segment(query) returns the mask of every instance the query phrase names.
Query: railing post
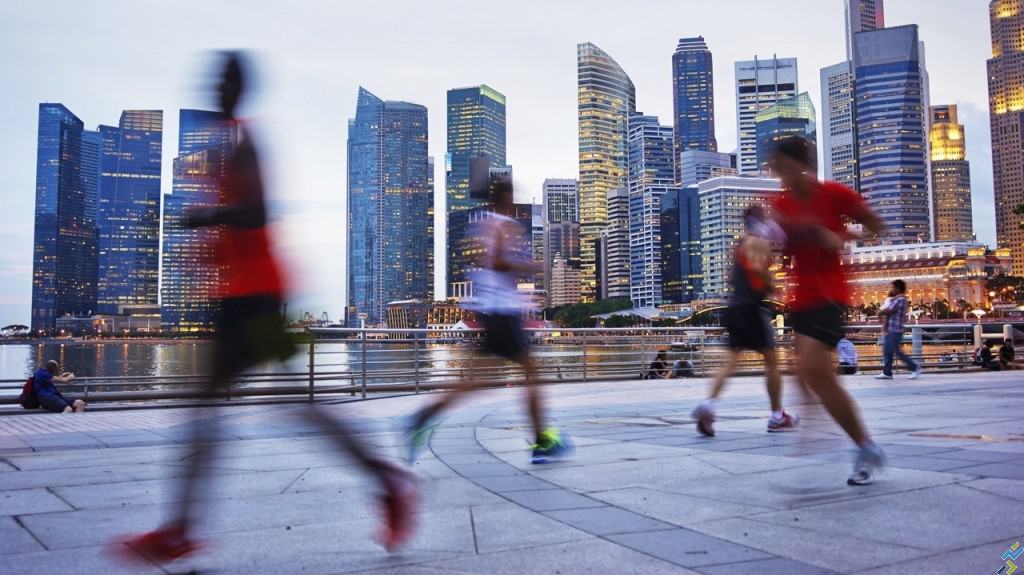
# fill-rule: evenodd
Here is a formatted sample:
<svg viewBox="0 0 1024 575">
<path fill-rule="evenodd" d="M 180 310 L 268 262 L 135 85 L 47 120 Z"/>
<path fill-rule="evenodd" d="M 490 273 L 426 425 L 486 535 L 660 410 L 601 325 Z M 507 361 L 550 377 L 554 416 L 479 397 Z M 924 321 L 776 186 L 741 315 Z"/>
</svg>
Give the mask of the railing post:
<svg viewBox="0 0 1024 575">
<path fill-rule="evenodd" d="M 315 368 L 314 359 L 314 344 L 315 338 L 311 332 L 310 335 L 310 339 L 308 349 L 308 367 L 309 371 L 308 376 L 308 401 L 313 403 L 314 399 Z"/>
<path fill-rule="evenodd" d="M 419 353 L 420 345 L 419 332 L 414 332 L 414 375 L 415 393 L 420 393 L 420 376 Z"/>
<path fill-rule="evenodd" d="M 640 377 L 643 378 L 645 374 L 644 368 L 646 351 L 645 344 L 645 331 L 641 329 L 640 340 L 640 353 L 638 354 L 640 359 L 639 370 L 640 368 Z"/>
<path fill-rule="evenodd" d="M 367 353 L 366 332 L 365 328 L 361 332 L 361 378 L 362 398 L 366 399 L 367 385 L 366 377 L 367 363 Z"/>
<path fill-rule="evenodd" d="M 583 382 L 587 382 L 587 369 L 588 363 L 587 346 L 588 340 L 587 336 L 587 332 L 583 332 L 582 341 L 582 378 Z"/>
</svg>

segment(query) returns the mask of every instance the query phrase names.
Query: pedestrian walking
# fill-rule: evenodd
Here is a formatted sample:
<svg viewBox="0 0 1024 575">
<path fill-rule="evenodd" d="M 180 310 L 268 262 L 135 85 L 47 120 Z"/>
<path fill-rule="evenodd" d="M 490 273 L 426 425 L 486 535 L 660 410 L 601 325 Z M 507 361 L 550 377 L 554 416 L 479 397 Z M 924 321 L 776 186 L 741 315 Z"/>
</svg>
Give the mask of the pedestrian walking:
<svg viewBox="0 0 1024 575">
<path fill-rule="evenodd" d="M 922 368 L 909 356 L 901 350 L 905 327 L 905 321 L 908 311 L 908 301 L 906 295 L 906 284 L 901 278 L 892 282 L 888 296 L 878 314 L 883 318 L 883 372 L 874 378 L 882 380 L 889 380 L 894 379 L 892 369 L 894 357 L 898 357 L 906 366 L 911 373 L 909 379 L 916 379 L 922 374 Z"/>
</svg>

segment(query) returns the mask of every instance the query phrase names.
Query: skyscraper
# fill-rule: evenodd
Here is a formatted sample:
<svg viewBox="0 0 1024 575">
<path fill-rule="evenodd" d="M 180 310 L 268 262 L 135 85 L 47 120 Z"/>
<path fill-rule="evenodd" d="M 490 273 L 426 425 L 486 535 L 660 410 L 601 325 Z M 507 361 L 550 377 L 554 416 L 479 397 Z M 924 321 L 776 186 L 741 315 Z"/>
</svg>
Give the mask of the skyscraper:
<svg viewBox="0 0 1024 575">
<path fill-rule="evenodd" d="M 804 92 L 793 98 L 781 100 L 757 113 L 756 118 L 756 157 L 758 172 L 767 175 L 770 156 L 778 141 L 791 136 L 799 136 L 809 140 L 812 149 L 816 150 L 816 128 L 817 124 L 814 106 L 808 93 Z"/>
<path fill-rule="evenodd" d="M 958 123 L 957 105 L 931 106 L 930 138 L 930 157 L 933 211 L 935 224 L 934 235 L 935 242 L 956 241 L 972 241 L 974 237 L 969 163 L 966 157 L 964 126 Z"/>
<path fill-rule="evenodd" d="M 852 61 L 854 57 L 854 35 L 859 32 L 876 30 L 884 28 L 884 0 L 845 0 L 845 19 L 847 60 Z"/>
<path fill-rule="evenodd" d="M 855 137 L 853 116 L 854 90 L 852 67 L 849 60 L 821 69 L 822 110 L 821 115 L 821 129 L 822 155 L 820 161 L 824 169 L 824 179 L 838 182 L 852 189 L 858 189 Z"/>
<path fill-rule="evenodd" d="M 545 217 L 543 204 L 531 204 L 531 234 L 533 261 L 536 268 L 533 282 L 536 290 L 542 290 L 546 289 L 545 258 L 544 243 L 544 239 Z"/>
<path fill-rule="evenodd" d="M 661 196 L 674 187 L 675 173 L 673 127 L 660 125 L 657 116 L 634 115 L 630 118 L 628 136 L 629 244 L 630 299 L 635 307 L 652 307 L 662 302 L 660 201 Z"/>
<path fill-rule="evenodd" d="M 750 61 L 735 62 L 738 152 L 737 167 L 740 174 L 753 174 L 757 172 L 756 144 L 756 116 L 758 112 L 780 100 L 794 97 L 799 93 L 798 86 L 797 61 L 794 57 L 780 59 L 773 56 L 770 60 L 761 60 L 756 57 Z"/>
<path fill-rule="evenodd" d="M 734 259 L 734 248 L 744 229 L 744 212 L 752 204 L 765 205 L 782 188 L 779 180 L 772 178 L 748 177 L 719 177 L 700 183 L 698 189 L 700 208 L 700 238 L 702 253 L 702 292 L 709 298 L 723 298 L 729 291 L 729 277 Z"/>
<path fill-rule="evenodd" d="M 96 265 L 95 188 L 97 176 L 95 155 L 97 140 L 87 138 L 83 144 L 83 122 L 63 105 L 43 103 L 39 108 L 34 234 L 31 328 L 34 334 L 54 332 L 57 317 L 68 316 L 88 316 L 96 310 Z"/>
<path fill-rule="evenodd" d="M 1024 231 L 1021 227 L 1024 217 L 1014 213 L 1014 209 L 1024 203 L 1024 0 L 992 0 L 989 4 L 992 47 L 992 57 L 987 62 L 995 208 L 997 241 L 1000 248 L 1012 249 L 1014 274 L 1024 274 Z"/>
<path fill-rule="evenodd" d="M 364 313 L 367 325 L 378 325 L 386 320 L 385 306 L 391 301 L 414 299 L 427 300 L 431 294 L 433 280 L 429 275 L 429 261 L 425 254 L 434 246 L 429 233 L 432 224 L 433 190 L 427 185 L 430 179 L 428 153 L 427 108 L 416 104 L 382 100 L 365 89 L 360 87 L 355 117 L 349 121 L 348 148 L 348 236 L 349 264 L 348 319 L 355 323 Z"/>
<path fill-rule="evenodd" d="M 926 241 L 931 239 L 931 228 L 928 162 L 927 117 L 926 94 L 916 25 L 909 25 L 857 33 L 854 37 L 856 98 L 855 111 L 858 152 L 859 189 L 868 204 L 885 222 L 887 230 L 881 240 L 896 243 Z"/>
<path fill-rule="evenodd" d="M 543 199 L 545 222 L 578 222 L 578 188 L 576 179 L 545 179 L 543 183 Z"/>
<path fill-rule="evenodd" d="M 129 110 L 122 113 L 118 127 L 99 126 L 102 142 L 97 212 L 98 251 L 97 313 L 117 314 L 119 305 L 154 305 L 158 304 L 162 130 L 162 110 Z"/>
<path fill-rule="evenodd" d="M 735 156 L 727 153 L 696 150 L 684 150 L 678 158 L 679 172 L 678 180 L 682 186 L 695 185 L 701 181 L 723 175 L 735 175 L 737 171 L 734 164 Z"/>
<path fill-rule="evenodd" d="M 585 301 L 591 301 L 600 295 L 596 291 L 596 243 L 600 240 L 602 231 L 609 224 L 608 197 L 611 190 L 627 187 L 626 132 L 629 117 L 635 113 L 635 87 L 625 71 L 606 53 L 591 43 L 578 44 L 577 54 L 578 75 L 579 177 L 579 219 L 581 227 L 581 290 Z M 628 273 L 625 294 L 628 298 Z M 628 206 L 625 215 L 628 221 Z"/>
<path fill-rule="evenodd" d="M 489 202 L 489 198 L 481 196 L 473 197 L 470 192 L 470 170 L 474 158 L 486 157 L 490 168 L 499 169 L 506 166 L 506 100 L 504 95 L 486 85 L 480 85 L 449 90 L 447 94 L 447 145 L 446 162 L 447 234 L 447 268 L 445 285 L 449 296 L 454 296 L 452 285 L 465 281 L 461 267 L 453 237 L 463 235 L 465 230 L 452 229 L 450 219 L 454 212 L 481 206 Z M 455 218 L 461 222 L 464 218 Z"/>
<path fill-rule="evenodd" d="M 678 157 L 685 150 L 717 151 L 717 142 L 715 137 L 714 110 L 713 67 L 712 54 L 708 49 L 703 37 L 681 38 L 672 57 L 673 81 L 674 127 L 675 131 L 674 144 L 674 159 Z M 679 179 L 678 170 L 675 177 Z"/>
<path fill-rule="evenodd" d="M 614 188 L 607 195 L 607 223 L 595 245 L 600 251 L 599 282 L 599 290 L 598 295 L 600 299 L 630 299 L 630 275 L 629 194 L 627 188 Z M 581 230 L 581 253 L 584 246 Z"/>
<path fill-rule="evenodd" d="M 218 231 L 215 227 L 189 228 L 183 225 L 189 211 L 217 206 L 220 200 L 220 180 L 225 176 L 232 147 L 238 138 L 237 127 L 225 121 L 220 113 L 201 110 L 181 109 L 179 116 L 178 154 L 173 163 L 172 192 L 163 196 L 163 235 L 160 296 L 161 324 L 164 331 L 182 334 L 192 334 L 212 331 L 217 311 L 216 290 L 220 283 L 220 271 L 216 262 L 215 245 L 218 239 Z"/>
<path fill-rule="evenodd" d="M 697 184 L 681 188 L 669 189 L 661 198 L 661 210 L 660 223 L 661 227 L 662 287 L 662 299 L 667 303 L 686 303 L 698 298 L 703 289 L 701 236 L 700 224 L 701 220 L 700 203 Z"/>
</svg>

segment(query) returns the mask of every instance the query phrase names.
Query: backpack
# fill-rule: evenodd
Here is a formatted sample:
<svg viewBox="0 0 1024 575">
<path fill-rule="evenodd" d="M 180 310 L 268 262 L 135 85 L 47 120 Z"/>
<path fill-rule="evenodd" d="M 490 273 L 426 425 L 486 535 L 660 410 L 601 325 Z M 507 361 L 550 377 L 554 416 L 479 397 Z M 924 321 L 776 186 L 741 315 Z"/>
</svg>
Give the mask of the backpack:
<svg viewBox="0 0 1024 575">
<path fill-rule="evenodd" d="M 36 409 L 41 407 L 37 396 L 34 389 L 34 377 L 29 377 L 23 387 L 22 392 L 19 397 L 19 404 L 26 409 Z"/>
</svg>

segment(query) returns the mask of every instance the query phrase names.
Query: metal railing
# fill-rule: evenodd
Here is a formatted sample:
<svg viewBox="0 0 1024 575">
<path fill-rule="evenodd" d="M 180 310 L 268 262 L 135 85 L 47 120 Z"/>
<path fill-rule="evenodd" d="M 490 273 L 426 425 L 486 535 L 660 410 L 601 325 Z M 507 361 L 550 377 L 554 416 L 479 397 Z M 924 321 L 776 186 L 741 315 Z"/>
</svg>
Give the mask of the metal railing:
<svg viewBox="0 0 1024 575">
<path fill-rule="evenodd" d="M 305 370 L 247 373 L 219 397 L 229 401 L 263 399 L 312 401 L 319 397 L 343 396 L 364 398 L 378 393 L 413 393 L 446 388 L 468 379 L 478 386 L 509 386 L 522 382 L 522 370 L 512 364 L 483 356 L 476 352 L 482 342 L 480 331 L 366 328 L 312 328 L 304 345 Z M 666 328 L 528 329 L 538 379 L 543 382 L 584 383 L 594 381 L 639 379 L 659 350 L 666 350 L 670 366 L 676 359 L 690 376 L 703 377 L 715 372 L 727 353 L 727 338 L 722 327 L 676 327 Z M 208 378 L 200 374 L 179 376 L 97 377 L 80 378 L 61 388 L 88 401 L 134 401 L 163 402 L 207 398 Z M 968 368 L 977 337 L 975 324 L 908 324 L 907 332 L 912 354 L 929 368 Z M 848 327 L 849 338 L 857 345 L 860 370 L 879 370 L 881 363 L 880 329 L 879 325 Z M 783 369 L 790 367 L 793 355 L 791 330 L 777 329 L 777 349 Z M 15 404 L 24 380 L 0 380 L 0 404 Z M 759 354 L 743 353 L 739 367 L 740 373 L 759 373 L 762 365 Z"/>
</svg>

